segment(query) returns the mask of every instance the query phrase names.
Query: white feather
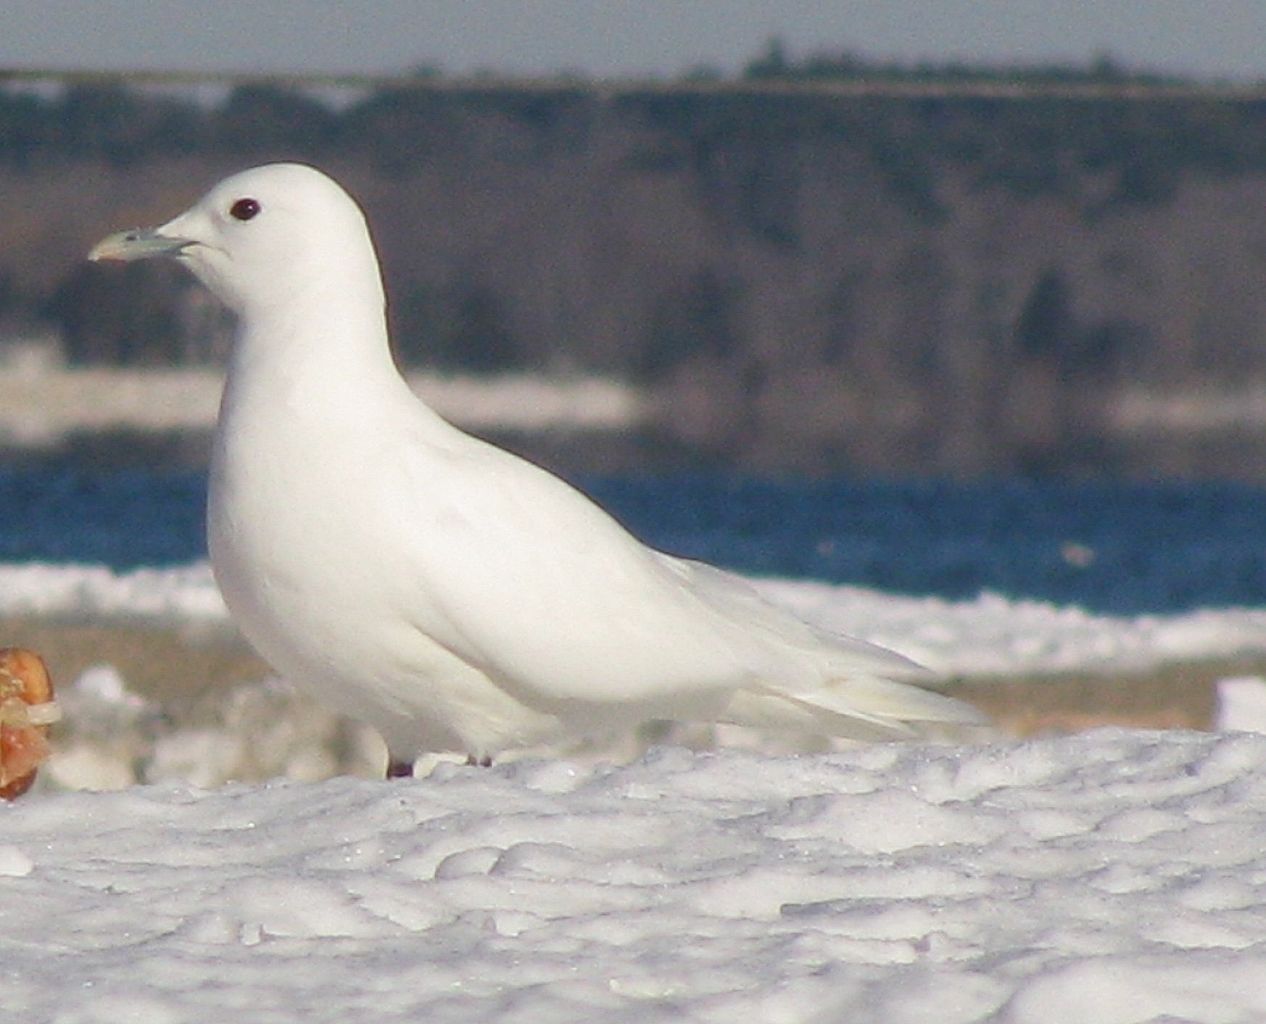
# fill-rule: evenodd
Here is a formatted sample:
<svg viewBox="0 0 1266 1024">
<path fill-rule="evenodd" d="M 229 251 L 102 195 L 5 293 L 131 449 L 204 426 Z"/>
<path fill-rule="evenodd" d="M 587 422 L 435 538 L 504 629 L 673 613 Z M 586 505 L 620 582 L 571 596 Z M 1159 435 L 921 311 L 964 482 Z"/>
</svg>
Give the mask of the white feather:
<svg viewBox="0 0 1266 1024">
<path fill-rule="evenodd" d="M 651 551 L 582 494 L 538 467 L 455 429 L 415 399 L 390 359 L 377 259 L 359 208 L 336 184 L 310 167 L 271 164 L 221 182 L 191 210 L 144 237 L 145 255 L 174 253 L 241 317 L 213 450 L 208 543 L 216 578 L 242 631 L 277 670 L 334 706 L 380 728 L 396 761 L 427 750 L 456 749 L 481 757 L 512 747 L 659 718 L 712 719 L 873 738 L 913 735 L 918 724 L 979 722 L 970 708 L 893 678 L 917 676 L 917 667 L 890 651 L 813 628 L 765 600 L 728 572 Z M 128 256 L 126 238 L 100 246 L 98 254 Z M 252 200 L 259 212 L 241 219 L 242 200 Z"/>
</svg>

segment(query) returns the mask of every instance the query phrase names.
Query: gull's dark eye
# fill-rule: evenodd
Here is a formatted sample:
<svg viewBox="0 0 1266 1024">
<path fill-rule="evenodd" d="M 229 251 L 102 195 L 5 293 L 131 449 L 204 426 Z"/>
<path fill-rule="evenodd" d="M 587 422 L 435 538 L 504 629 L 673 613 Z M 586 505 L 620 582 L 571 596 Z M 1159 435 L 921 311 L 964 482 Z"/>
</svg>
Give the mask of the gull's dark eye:
<svg viewBox="0 0 1266 1024">
<path fill-rule="evenodd" d="M 261 211 L 261 205 L 257 200 L 250 198 L 243 198 L 234 202 L 229 211 L 231 216 L 240 221 L 249 221 Z"/>
</svg>

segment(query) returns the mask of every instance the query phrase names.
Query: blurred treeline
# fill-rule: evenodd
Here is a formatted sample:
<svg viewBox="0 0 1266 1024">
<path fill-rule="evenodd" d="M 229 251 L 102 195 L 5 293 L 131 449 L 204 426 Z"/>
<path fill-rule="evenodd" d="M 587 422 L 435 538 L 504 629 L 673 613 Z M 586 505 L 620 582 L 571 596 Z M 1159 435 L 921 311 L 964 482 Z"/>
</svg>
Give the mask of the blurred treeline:
<svg viewBox="0 0 1266 1024">
<path fill-rule="evenodd" d="M 51 89 L 15 79 L 0 94 L 0 337 L 54 325 L 72 362 L 148 365 L 221 360 L 231 328 L 224 314 L 172 266 L 85 266 L 84 249 L 108 230 L 169 218 L 224 173 L 267 160 L 296 159 L 317 163 L 342 179 L 366 207 L 382 253 L 400 361 L 473 372 L 603 373 L 645 385 L 658 400 L 659 431 L 688 450 L 755 466 L 954 472 L 1108 470 L 1256 475 L 1266 425 L 1232 415 L 1266 378 L 1266 95 L 1202 89 L 1125 74 L 1106 60 L 1087 70 L 1008 72 L 877 68 L 846 57 L 791 63 L 775 44 L 736 82 L 701 73 L 686 82 L 642 85 L 578 81 L 526 83 L 428 78 L 396 83 L 244 83 L 207 97 L 208 85 L 78 79 Z"/>
</svg>

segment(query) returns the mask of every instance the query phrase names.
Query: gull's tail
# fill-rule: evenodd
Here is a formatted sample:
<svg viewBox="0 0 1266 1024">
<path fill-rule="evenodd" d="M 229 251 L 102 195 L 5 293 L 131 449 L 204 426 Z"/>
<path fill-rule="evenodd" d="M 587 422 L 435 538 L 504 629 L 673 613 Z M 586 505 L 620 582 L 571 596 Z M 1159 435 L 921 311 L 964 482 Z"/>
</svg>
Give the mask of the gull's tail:
<svg viewBox="0 0 1266 1024">
<path fill-rule="evenodd" d="M 794 693 L 766 687 L 746 689 L 735 693 L 721 720 L 729 723 L 756 728 L 805 732 L 866 742 L 922 738 L 938 736 L 958 738 L 983 732 L 989 725 L 987 717 L 969 704 L 912 684 L 873 676 L 853 675 L 807 692 Z"/>
<path fill-rule="evenodd" d="M 718 720 L 748 727 L 806 732 L 853 740 L 874 741 L 928 737 L 957 738 L 984 734 L 989 719 L 970 705 L 918 685 L 931 674 L 900 654 L 879 646 L 812 626 L 763 598 L 742 578 L 703 563 L 660 556 L 668 567 L 684 579 L 703 604 L 722 614 L 727 627 L 739 627 L 744 642 L 757 645 L 767 661 L 754 672 L 755 681 L 735 692 Z M 758 655 L 752 665 L 764 660 Z"/>
</svg>

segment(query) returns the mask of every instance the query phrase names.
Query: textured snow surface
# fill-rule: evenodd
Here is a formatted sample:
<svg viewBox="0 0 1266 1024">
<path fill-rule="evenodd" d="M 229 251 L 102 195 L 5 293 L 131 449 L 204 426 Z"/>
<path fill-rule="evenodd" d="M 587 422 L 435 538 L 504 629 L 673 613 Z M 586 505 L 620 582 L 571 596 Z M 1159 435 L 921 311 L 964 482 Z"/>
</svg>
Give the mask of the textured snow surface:
<svg viewBox="0 0 1266 1024">
<path fill-rule="evenodd" d="M 884 745 L 819 756 L 781 757 L 662 749 L 622 768 L 529 760 L 484 770 L 443 764 L 428 778 L 392 783 L 350 779 L 197 790 L 169 784 L 108 793 L 39 794 L 0 810 L 0 986 L 6 1020 L 84 1022 L 508 1022 L 851 1021 L 882 1022 L 1259 1021 L 1266 1011 L 1266 736 L 1113 731 L 1015 744 L 967 747 Z"/>
</svg>

